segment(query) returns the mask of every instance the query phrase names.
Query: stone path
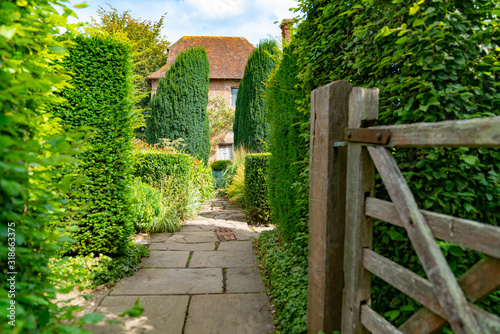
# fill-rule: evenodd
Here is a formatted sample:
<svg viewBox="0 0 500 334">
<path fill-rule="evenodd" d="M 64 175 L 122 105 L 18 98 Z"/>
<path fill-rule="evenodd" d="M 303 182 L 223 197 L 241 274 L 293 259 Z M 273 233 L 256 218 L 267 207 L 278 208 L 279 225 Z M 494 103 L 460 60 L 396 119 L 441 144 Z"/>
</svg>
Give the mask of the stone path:
<svg viewBox="0 0 500 334">
<path fill-rule="evenodd" d="M 204 334 L 228 333 L 235 334 L 261 334 L 274 332 L 273 320 L 255 255 L 252 249 L 252 238 L 256 238 L 264 228 L 250 227 L 245 221 L 245 216 L 238 207 L 219 196 L 213 200 L 207 201 L 200 215 L 186 222 L 182 231 L 173 234 L 165 233 L 154 235 L 152 240 L 150 257 L 143 260 L 142 268 L 132 276 L 121 280 L 99 306 L 97 311 L 106 315 L 108 320 L 118 319 L 118 315 L 133 305 L 138 297 L 144 306 L 144 313 L 138 318 L 126 318 L 124 325 L 98 325 L 87 328 L 96 334 L 127 333 Z"/>
</svg>

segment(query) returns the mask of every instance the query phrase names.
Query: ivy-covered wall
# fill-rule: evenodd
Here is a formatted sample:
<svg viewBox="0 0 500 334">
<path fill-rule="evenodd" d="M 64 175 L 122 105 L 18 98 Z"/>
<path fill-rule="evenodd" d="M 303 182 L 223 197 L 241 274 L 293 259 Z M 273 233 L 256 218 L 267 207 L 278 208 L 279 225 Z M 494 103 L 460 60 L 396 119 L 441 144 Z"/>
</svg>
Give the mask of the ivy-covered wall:
<svg viewBox="0 0 500 334">
<path fill-rule="evenodd" d="M 54 107 L 54 114 L 60 118 L 63 128 L 72 131 L 76 131 L 85 126 L 90 136 L 86 144 L 89 148 L 79 156 L 81 162 L 78 173 L 81 181 L 80 185 L 72 190 L 69 195 L 75 202 L 79 209 L 74 213 L 72 221 L 63 224 L 78 225 L 78 230 L 71 232 L 77 243 L 66 243 L 63 249 L 65 253 L 86 255 L 90 253 L 114 256 L 122 255 L 126 251 L 130 234 L 134 231 L 129 217 L 130 197 L 129 185 L 132 179 L 132 151 L 133 130 L 137 121 L 137 114 L 133 110 L 132 91 L 133 77 L 130 47 L 109 37 L 90 37 L 78 36 L 74 38 L 75 46 L 69 50 L 69 56 L 64 59 L 63 66 L 72 75 L 71 88 L 65 89 L 62 95 L 66 101 Z"/>
</svg>

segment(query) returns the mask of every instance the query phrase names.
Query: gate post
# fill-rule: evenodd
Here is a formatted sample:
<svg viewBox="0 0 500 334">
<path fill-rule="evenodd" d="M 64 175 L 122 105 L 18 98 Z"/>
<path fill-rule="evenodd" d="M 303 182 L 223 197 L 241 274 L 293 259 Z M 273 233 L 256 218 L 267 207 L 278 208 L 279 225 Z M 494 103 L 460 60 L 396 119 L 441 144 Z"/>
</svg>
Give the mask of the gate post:
<svg viewBox="0 0 500 334">
<path fill-rule="evenodd" d="M 308 257 L 309 271 L 307 322 L 307 333 L 316 334 L 320 331 L 327 333 L 341 329 L 342 307 L 342 293 L 344 282 L 343 264 L 344 256 L 344 240 L 346 175 L 347 165 L 347 148 L 337 144 L 334 148 L 334 142 L 344 142 L 344 131 L 348 126 L 349 98 L 353 85 L 343 79 L 318 88 L 311 93 L 311 122 L 310 165 L 309 220 L 309 253 Z"/>
</svg>

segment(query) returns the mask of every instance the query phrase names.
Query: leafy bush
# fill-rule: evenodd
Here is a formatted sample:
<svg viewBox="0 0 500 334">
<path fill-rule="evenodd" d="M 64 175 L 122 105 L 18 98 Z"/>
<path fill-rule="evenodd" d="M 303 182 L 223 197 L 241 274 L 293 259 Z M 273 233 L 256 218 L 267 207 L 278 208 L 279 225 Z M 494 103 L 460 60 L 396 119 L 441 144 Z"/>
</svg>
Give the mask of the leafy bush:
<svg viewBox="0 0 500 334">
<path fill-rule="evenodd" d="M 68 331 L 75 333 L 82 332 L 61 322 L 72 317 L 70 308 L 59 309 L 52 301 L 55 296 L 55 288 L 49 281 L 48 261 L 57 254 L 57 241 L 66 238 L 58 231 L 48 232 L 49 223 L 63 215 L 61 208 L 62 195 L 71 183 L 71 175 L 64 174 L 62 170 L 74 168 L 71 156 L 77 150 L 69 145 L 69 138 L 63 133 L 47 110 L 47 104 L 57 99 L 54 93 L 66 86 L 69 78 L 56 63 L 65 55 L 66 48 L 72 44 L 67 41 L 56 41 L 52 34 L 63 26 L 73 33 L 75 29 L 66 23 L 69 16 L 73 14 L 70 9 L 56 1 L 44 0 L 0 1 L 0 56 L 1 60 L 0 73 L 0 237 L 0 278 L 1 282 L 0 297 L 0 333 L 62 333 Z"/>
<path fill-rule="evenodd" d="M 54 105 L 54 114 L 60 118 L 63 128 L 73 132 L 82 127 L 90 128 L 93 132 L 88 141 L 89 149 L 80 156 L 79 176 L 82 181 L 81 185 L 72 190 L 71 196 L 80 209 L 73 213 L 73 220 L 69 222 L 64 221 L 61 225 L 78 225 L 78 230 L 71 232 L 72 237 L 76 240 L 76 244 L 66 243 L 63 247 L 63 253 L 74 255 L 86 255 L 91 253 L 109 255 L 115 257 L 123 254 L 127 251 L 129 237 L 134 230 L 130 218 L 130 184 L 132 180 L 132 162 L 131 155 L 133 131 L 140 116 L 133 109 L 133 94 L 132 90 L 133 78 L 130 46 L 105 36 L 96 36 L 90 37 L 74 36 L 75 46 L 70 49 L 68 57 L 64 58 L 62 64 L 66 71 L 72 73 L 71 87 L 61 92 L 66 102 Z"/>
<path fill-rule="evenodd" d="M 499 73 L 497 67 L 499 60 L 499 30 L 498 1 L 465 2 L 461 1 L 414 1 L 371 2 L 368 7 L 366 1 L 300 1 L 299 9 L 305 14 L 295 36 L 298 47 L 301 88 L 307 91 L 336 80 L 346 79 L 356 86 L 380 88 L 380 124 L 395 124 L 436 121 L 500 115 Z M 449 149 L 398 149 L 394 154 L 421 208 L 496 225 L 499 223 L 500 193 L 500 154 L 498 150 L 465 148 Z M 379 222 L 374 227 L 374 247 L 376 251 L 417 273 L 422 273 L 422 269 L 403 229 Z M 373 283 L 373 307 L 381 314 L 392 311 L 392 320 L 397 326 L 408 318 L 415 303 L 395 289 L 377 280 Z M 471 252 L 446 251 L 451 245 L 440 243 L 456 275 L 478 260 L 477 255 Z M 387 197 L 379 180 L 377 187 L 377 197 Z M 494 306 L 494 296 L 487 301 Z M 500 310 L 497 304 L 495 314 Z"/>
<path fill-rule="evenodd" d="M 268 193 L 268 170 L 270 155 L 269 153 L 261 153 L 259 154 L 248 154 L 245 159 L 245 175 L 244 179 L 245 193 L 245 202 L 250 221 L 250 222 L 258 224 L 266 224 L 270 222 L 269 194 Z"/>
<path fill-rule="evenodd" d="M 210 156 L 216 155 L 218 144 L 222 142 L 228 133 L 233 130 L 234 119 L 235 115 L 235 111 L 233 107 L 227 106 L 225 98 L 219 95 L 209 99 L 208 108 L 208 114 L 210 134 Z"/>
<path fill-rule="evenodd" d="M 309 110 L 300 109 L 296 101 L 304 98 L 305 94 L 303 90 L 294 89 L 299 82 L 297 77 L 299 70 L 297 63 L 298 55 L 296 46 L 292 38 L 291 44 L 285 46 L 277 66 L 266 83 L 267 92 L 265 98 L 265 105 L 267 112 L 267 120 L 269 124 L 269 132 L 268 141 L 270 156 L 268 173 L 269 201 L 272 219 L 280 230 L 280 234 L 289 242 L 293 242 L 298 234 L 307 233 L 308 224 L 308 180 L 305 171 L 309 165 L 309 137 L 303 126 L 309 121 Z"/>
<path fill-rule="evenodd" d="M 234 151 L 234 162 L 225 169 L 220 181 L 220 189 L 221 193 L 227 195 L 226 189 L 230 186 L 238 170 L 240 165 L 244 165 L 245 161 L 245 157 L 247 153 L 246 149 L 242 147 L 237 147 Z M 244 166 L 243 168 L 243 174 L 244 176 Z"/>
<path fill-rule="evenodd" d="M 142 181 L 149 184 L 161 193 L 161 211 L 159 216 L 153 220 L 153 223 L 148 230 L 150 232 L 160 232 L 167 231 L 174 232 L 180 228 L 179 222 L 197 213 L 205 201 L 215 195 L 215 184 L 210 167 L 205 165 L 200 161 L 185 153 L 170 153 L 152 149 L 147 150 L 140 150 L 134 152 L 136 162 L 135 167 L 135 174 L 142 179 Z"/>
<path fill-rule="evenodd" d="M 174 63 L 165 73 L 165 77 L 160 79 L 156 95 L 152 98 L 150 116 L 146 118 L 146 141 L 150 144 L 157 144 L 162 137 L 172 140 L 183 138 L 186 145 L 186 152 L 208 163 L 210 147 L 210 138 L 207 108 L 208 103 L 209 67 L 208 58 L 204 47 L 186 49 L 178 55 Z"/>
<path fill-rule="evenodd" d="M 136 233 L 148 233 L 156 218 L 159 218 L 162 208 L 162 197 L 161 193 L 147 184 L 142 182 L 140 178 L 136 178 L 131 186 L 131 195 L 132 199 L 131 208 L 131 217 Z"/>
<path fill-rule="evenodd" d="M 215 171 L 223 171 L 234 162 L 230 161 L 232 160 L 216 160 L 218 161 L 214 161 L 211 165 L 212 170 Z"/>
<path fill-rule="evenodd" d="M 83 290 L 96 288 L 98 285 L 116 281 L 124 277 L 132 275 L 137 270 L 137 265 L 141 263 L 143 257 L 148 256 L 149 251 L 141 245 L 130 243 L 128 248 L 124 256 L 118 258 L 114 258 L 101 254 L 97 258 L 93 253 L 83 256 L 67 257 L 59 259 L 52 259 L 49 265 L 52 273 L 54 276 L 50 278 L 51 283 L 62 288 L 72 288 L 74 285 L 79 291 Z"/>
<path fill-rule="evenodd" d="M 238 202 L 240 206 L 244 208 L 246 207 L 245 196 L 245 164 L 238 164 L 235 172 L 232 176 L 231 181 L 229 185 L 223 192 L 228 196 L 229 200 L 234 202 Z"/>
<path fill-rule="evenodd" d="M 299 246 L 294 243 L 288 243 L 282 239 L 277 230 L 263 231 L 260 236 L 256 241 L 257 256 L 263 272 L 263 279 L 270 295 L 276 312 L 274 317 L 277 328 L 281 333 L 305 333 L 307 321 L 307 295 L 308 277 L 307 248 Z"/>
<path fill-rule="evenodd" d="M 236 102 L 235 117 L 235 121 L 233 126 L 235 147 L 243 147 L 248 150 L 259 152 L 265 151 L 265 143 L 267 139 L 268 127 L 265 121 L 265 111 L 263 99 L 263 93 L 265 88 L 264 82 L 276 65 L 276 59 L 278 52 L 277 43 L 273 40 L 262 40 L 249 56 L 243 77 L 240 83 Z"/>
</svg>

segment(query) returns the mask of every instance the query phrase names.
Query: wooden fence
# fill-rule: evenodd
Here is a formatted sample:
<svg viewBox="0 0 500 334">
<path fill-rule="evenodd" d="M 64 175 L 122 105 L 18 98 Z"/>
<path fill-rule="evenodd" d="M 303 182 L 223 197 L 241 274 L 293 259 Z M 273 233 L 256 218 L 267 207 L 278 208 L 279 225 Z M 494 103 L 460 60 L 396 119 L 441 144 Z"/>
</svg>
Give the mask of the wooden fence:
<svg viewBox="0 0 500 334">
<path fill-rule="evenodd" d="M 500 318 L 481 309 L 473 304 L 499 288 L 500 282 L 500 228 L 477 222 L 420 210 L 396 162 L 387 147 L 500 147 L 500 117 L 388 126 L 373 126 L 378 118 L 379 90 L 354 87 L 346 81 L 337 81 L 312 91 L 311 103 L 310 220 L 308 318 L 308 333 L 317 333 L 321 330 L 328 334 L 339 329 L 342 334 L 359 333 L 434 333 L 449 323 L 455 333 L 500 333 Z M 428 278 L 422 277 L 372 251 L 373 230 L 372 223 L 373 218 L 404 227 Z M 425 306 L 397 329 L 371 308 L 371 277 L 372 273 Z M 434 238 L 450 242 L 486 254 L 483 258 L 456 280 Z M 373 198 L 376 168 L 393 202 Z"/>
</svg>

